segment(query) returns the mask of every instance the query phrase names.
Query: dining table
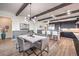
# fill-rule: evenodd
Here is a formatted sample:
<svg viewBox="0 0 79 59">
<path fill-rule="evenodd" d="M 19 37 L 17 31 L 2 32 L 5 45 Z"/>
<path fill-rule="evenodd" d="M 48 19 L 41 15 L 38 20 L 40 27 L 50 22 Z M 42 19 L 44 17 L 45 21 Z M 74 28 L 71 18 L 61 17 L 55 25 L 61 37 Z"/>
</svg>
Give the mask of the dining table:
<svg viewBox="0 0 79 59">
<path fill-rule="evenodd" d="M 18 37 L 23 40 L 27 41 L 33 45 L 35 43 L 40 41 L 40 42 L 42 46 L 42 40 L 44 40 L 48 37 L 36 35 L 19 35 Z M 34 51 L 34 49 L 32 49 L 33 53 L 36 55 L 37 55 Z"/>
<path fill-rule="evenodd" d="M 18 37 L 27 41 L 31 43 L 34 43 L 39 41 L 42 40 L 46 39 L 46 37 L 45 36 L 33 35 L 19 35 Z"/>
</svg>

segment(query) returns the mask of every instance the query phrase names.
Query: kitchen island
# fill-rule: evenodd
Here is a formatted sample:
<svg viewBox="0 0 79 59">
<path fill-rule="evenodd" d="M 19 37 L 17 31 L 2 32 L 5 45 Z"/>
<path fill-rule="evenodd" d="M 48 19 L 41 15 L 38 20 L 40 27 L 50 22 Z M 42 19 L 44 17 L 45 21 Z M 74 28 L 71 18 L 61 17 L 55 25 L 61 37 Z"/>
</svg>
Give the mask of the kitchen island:
<svg viewBox="0 0 79 59">
<path fill-rule="evenodd" d="M 65 29 L 63 30 L 62 28 L 61 32 L 61 36 L 71 38 L 73 39 L 74 44 L 76 51 L 76 52 L 79 57 L 79 29 L 77 28 L 73 28 L 75 29 Z"/>
<path fill-rule="evenodd" d="M 73 38 L 77 35 L 78 37 L 79 32 L 79 28 L 73 28 L 67 29 L 63 28 L 65 29 L 61 29 L 61 36 L 66 37 Z M 75 35 L 75 36 L 74 37 L 74 35 Z"/>
</svg>

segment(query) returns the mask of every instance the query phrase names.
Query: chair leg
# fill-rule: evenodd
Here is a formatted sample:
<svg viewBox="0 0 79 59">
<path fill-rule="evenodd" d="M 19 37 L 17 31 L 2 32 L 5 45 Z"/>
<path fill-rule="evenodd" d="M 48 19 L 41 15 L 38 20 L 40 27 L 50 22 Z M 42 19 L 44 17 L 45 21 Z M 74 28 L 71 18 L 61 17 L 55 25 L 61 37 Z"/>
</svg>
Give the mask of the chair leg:
<svg viewBox="0 0 79 59">
<path fill-rule="evenodd" d="M 25 56 L 25 51 L 23 51 L 23 56 Z"/>
<path fill-rule="evenodd" d="M 21 53 L 20 48 L 19 46 L 19 53 Z"/>
<path fill-rule="evenodd" d="M 49 45 L 47 48 L 47 52 L 48 54 L 46 55 L 49 55 Z"/>
<path fill-rule="evenodd" d="M 17 43 L 16 45 L 16 49 L 19 49 L 17 47 Z"/>
<path fill-rule="evenodd" d="M 41 51 L 41 57 L 42 55 L 42 49 Z"/>
</svg>

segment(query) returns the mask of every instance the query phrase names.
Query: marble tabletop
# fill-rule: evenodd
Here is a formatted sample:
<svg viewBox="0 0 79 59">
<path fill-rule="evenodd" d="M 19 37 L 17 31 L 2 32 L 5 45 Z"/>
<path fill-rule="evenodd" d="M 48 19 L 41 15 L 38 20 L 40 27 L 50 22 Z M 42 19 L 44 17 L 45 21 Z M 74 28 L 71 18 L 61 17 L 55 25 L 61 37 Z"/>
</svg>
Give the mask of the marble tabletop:
<svg viewBox="0 0 79 59">
<path fill-rule="evenodd" d="M 18 37 L 26 40 L 32 43 L 34 43 L 38 41 L 46 39 L 46 37 L 45 36 L 33 35 L 34 36 L 26 35 L 19 35 Z"/>
</svg>

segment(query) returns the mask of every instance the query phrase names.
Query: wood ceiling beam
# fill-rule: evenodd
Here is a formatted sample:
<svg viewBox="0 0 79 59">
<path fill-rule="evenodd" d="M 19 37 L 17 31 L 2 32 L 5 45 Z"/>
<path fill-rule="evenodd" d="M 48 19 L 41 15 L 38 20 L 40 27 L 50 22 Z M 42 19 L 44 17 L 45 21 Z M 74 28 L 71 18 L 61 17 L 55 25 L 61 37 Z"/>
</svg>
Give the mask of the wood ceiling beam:
<svg viewBox="0 0 79 59">
<path fill-rule="evenodd" d="M 53 17 L 46 17 L 48 18 L 39 19 L 38 21 L 46 20 L 47 19 L 51 19 Z"/>
<path fill-rule="evenodd" d="M 59 22 L 54 22 L 52 21 L 56 21 L 59 20 L 57 21 L 62 20 L 64 19 L 65 20 L 66 19 L 75 18 L 79 18 L 79 15 L 75 15 L 77 16 L 73 16 L 62 18 L 54 20 L 51 20 L 49 24 L 57 23 Z M 79 19 L 75 20 L 78 21 L 78 20 Z M 64 22 L 66 21 L 62 21 Z"/>
<path fill-rule="evenodd" d="M 50 20 L 52 21 L 63 20 L 73 18 L 79 17 L 79 15 L 74 16 L 66 17 L 54 20 Z"/>
<path fill-rule="evenodd" d="M 55 16 L 58 17 L 62 16 L 67 15 L 67 13 L 63 13 Z M 79 9 L 76 10 L 72 11 L 71 10 L 71 14 L 79 12 Z"/>
<path fill-rule="evenodd" d="M 27 7 L 29 3 L 23 3 L 23 4 L 17 12 L 16 15 L 17 17 L 25 8 L 26 7 Z"/>
</svg>

